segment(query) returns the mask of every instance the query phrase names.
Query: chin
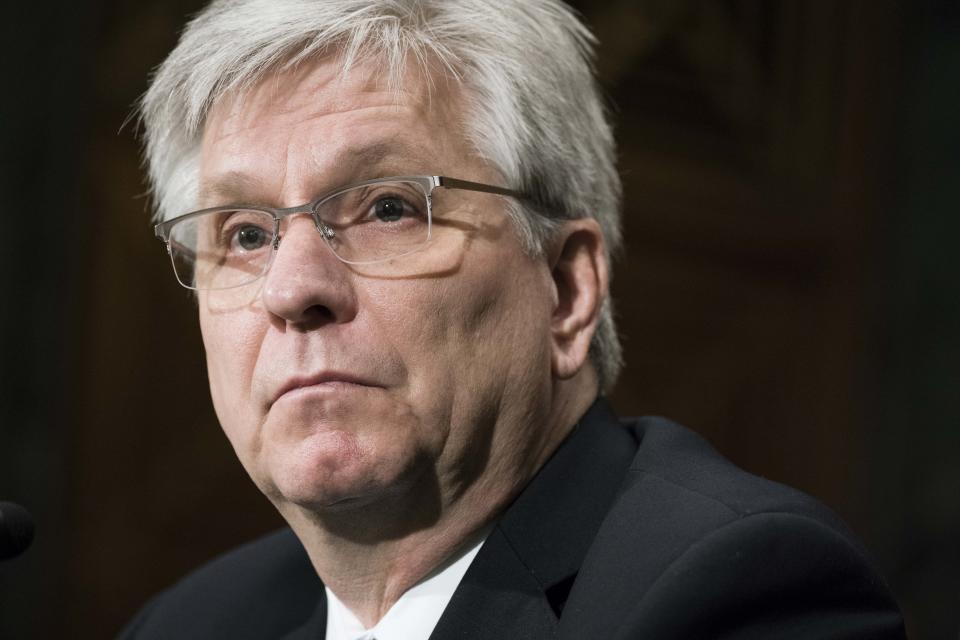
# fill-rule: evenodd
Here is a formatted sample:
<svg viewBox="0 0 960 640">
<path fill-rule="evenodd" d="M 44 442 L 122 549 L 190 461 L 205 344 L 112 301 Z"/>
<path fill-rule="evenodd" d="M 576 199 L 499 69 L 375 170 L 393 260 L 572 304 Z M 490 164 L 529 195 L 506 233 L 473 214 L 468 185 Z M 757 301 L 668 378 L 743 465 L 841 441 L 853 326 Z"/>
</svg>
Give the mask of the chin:
<svg viewBox="0 0 960 640">
<path fill-rule="evenodd" d="M 273 491 L 264 491 L 276 505 L 291 504 L 316 513 L 343 511 L 362 507 L 377 502 L 398 491 L 404 483 L 405 467 L 362 446 L 355 434 L 334 431 L 314 434 L 298 443 L 292 451 L 274 452 L 268 462 L 269 485 Z"/>
</svg>

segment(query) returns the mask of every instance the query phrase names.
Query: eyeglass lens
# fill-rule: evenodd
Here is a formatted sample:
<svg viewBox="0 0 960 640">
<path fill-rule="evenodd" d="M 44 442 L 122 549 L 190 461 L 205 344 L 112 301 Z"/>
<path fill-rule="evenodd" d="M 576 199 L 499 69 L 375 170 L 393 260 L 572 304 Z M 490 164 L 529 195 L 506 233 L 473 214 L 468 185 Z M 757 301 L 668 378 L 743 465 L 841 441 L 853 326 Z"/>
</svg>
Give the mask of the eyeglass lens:
<svg viewBox="0 0 960 640">
<path fill-rule="evenodd" d="M 319 232 L 339 259 L 349 263 L 367 263 L 384 261 L 415 251 L 426 243 L 430 234 L 430 220 L 427 196 L 422 185 L 414 182 L 392 181 L 362 185 L 339 192 L 319 202 L 314 210 Z M 212 210 L 185 218 L 171 228 L 169 246 L 175 272 L 182 285 L 193 289 L 225 289 L 244 285 L 264 275 L 272 260 L 277 218 L 266 210 L 225 208 Z"/>
</svg>

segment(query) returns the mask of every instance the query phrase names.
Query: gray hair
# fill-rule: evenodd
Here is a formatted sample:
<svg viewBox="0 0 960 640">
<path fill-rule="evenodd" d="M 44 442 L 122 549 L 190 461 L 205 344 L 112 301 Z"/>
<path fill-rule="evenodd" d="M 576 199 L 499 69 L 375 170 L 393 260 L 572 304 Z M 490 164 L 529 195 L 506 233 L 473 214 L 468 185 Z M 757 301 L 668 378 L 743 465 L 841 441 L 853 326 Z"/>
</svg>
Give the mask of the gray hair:
<svg viewBox="0 0 960 640">
<path fill-rule="evenodd" d="M 436 60 L 460 85 L 467 103 L 467 135 L 479 155 L 497 169 L 510 187 L 530 195 L 536 206 L 512 205 L 518 233 L 530 253 L 539 254 L 560 219 L 594 217 L 605 236 L 607 265 L 621 246 L 620 215 L 621 183 L 616 169 L 613 135 L 592 69 L 594 38 L 568 6 L 559 0 L 215 0 L 188 24 L 176 48 L 158 68 L 140 104 L 149 176 L 158 219 L 168 219 L 196 207 L 200 141 L 205 119 L 211 106 L 228 91 L 248 89 L 268 73 L 335 51 L 341 56 L 344 73 L 359 59 L 374 58 L 383 63 L 388 81 L 397 85 L 411 59 L 425 71 Z M 605 391 L 613 386 L 623 362 L 609 295 L 604 303 L 589 353 Z"/>
</svg>

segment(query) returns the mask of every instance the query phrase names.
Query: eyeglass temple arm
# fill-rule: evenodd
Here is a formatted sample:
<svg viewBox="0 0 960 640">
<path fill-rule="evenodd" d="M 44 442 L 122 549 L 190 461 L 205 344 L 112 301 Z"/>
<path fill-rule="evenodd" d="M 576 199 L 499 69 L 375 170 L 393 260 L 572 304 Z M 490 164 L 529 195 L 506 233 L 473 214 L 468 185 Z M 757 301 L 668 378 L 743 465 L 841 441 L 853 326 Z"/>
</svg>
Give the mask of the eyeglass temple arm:
<svg viewBox="0 0 960 640">
<path fill-rule="evenodd" d="M 169 243 L 171 240 L 169 236 L 170 226 L 170 220 L 166 220 L 159 223 L 154 226 L 154 231 L 156 237 L 165 243 Z"/>
<path fill-rule="evenodd" d="M 458 189 L 490 193 L 508 196 L 521 199 L 527 199 L 524 195 L 518 192 L 509 189 L 442 176 L 436 176 L 438 186 L 454 189 Z"/>
</svg>

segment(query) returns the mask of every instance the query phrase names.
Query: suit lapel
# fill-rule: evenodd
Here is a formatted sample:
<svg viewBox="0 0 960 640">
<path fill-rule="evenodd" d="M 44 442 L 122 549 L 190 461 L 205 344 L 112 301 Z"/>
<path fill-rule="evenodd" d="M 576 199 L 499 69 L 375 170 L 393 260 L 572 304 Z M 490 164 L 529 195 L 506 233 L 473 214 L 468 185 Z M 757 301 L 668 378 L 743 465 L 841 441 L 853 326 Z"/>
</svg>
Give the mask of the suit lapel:
<svg viewBox="0 0 960 640">
<path fill-rule="evenodd" d="M 492 531 L 460 584 L 430 637 L 433 640 L 477 640 L 494 638 L 527 639 L 548 639 L 556 636 L 557 620 L 546 601 L 539 585 L 519 559 L 499 527 Z"/>
<path fill-rule="evenodd" d="M 482 638 L 556 638 L 558 621 L 582 561 L 615 497 L 636 451 L 637 443 L 629 432 L 621 426 L 604 400 L 600 399 L 591 408 L 556 452 L 502 516 L 466 574 L 431 636 L 431 640 L 478 640 Z"/>
</svg>

